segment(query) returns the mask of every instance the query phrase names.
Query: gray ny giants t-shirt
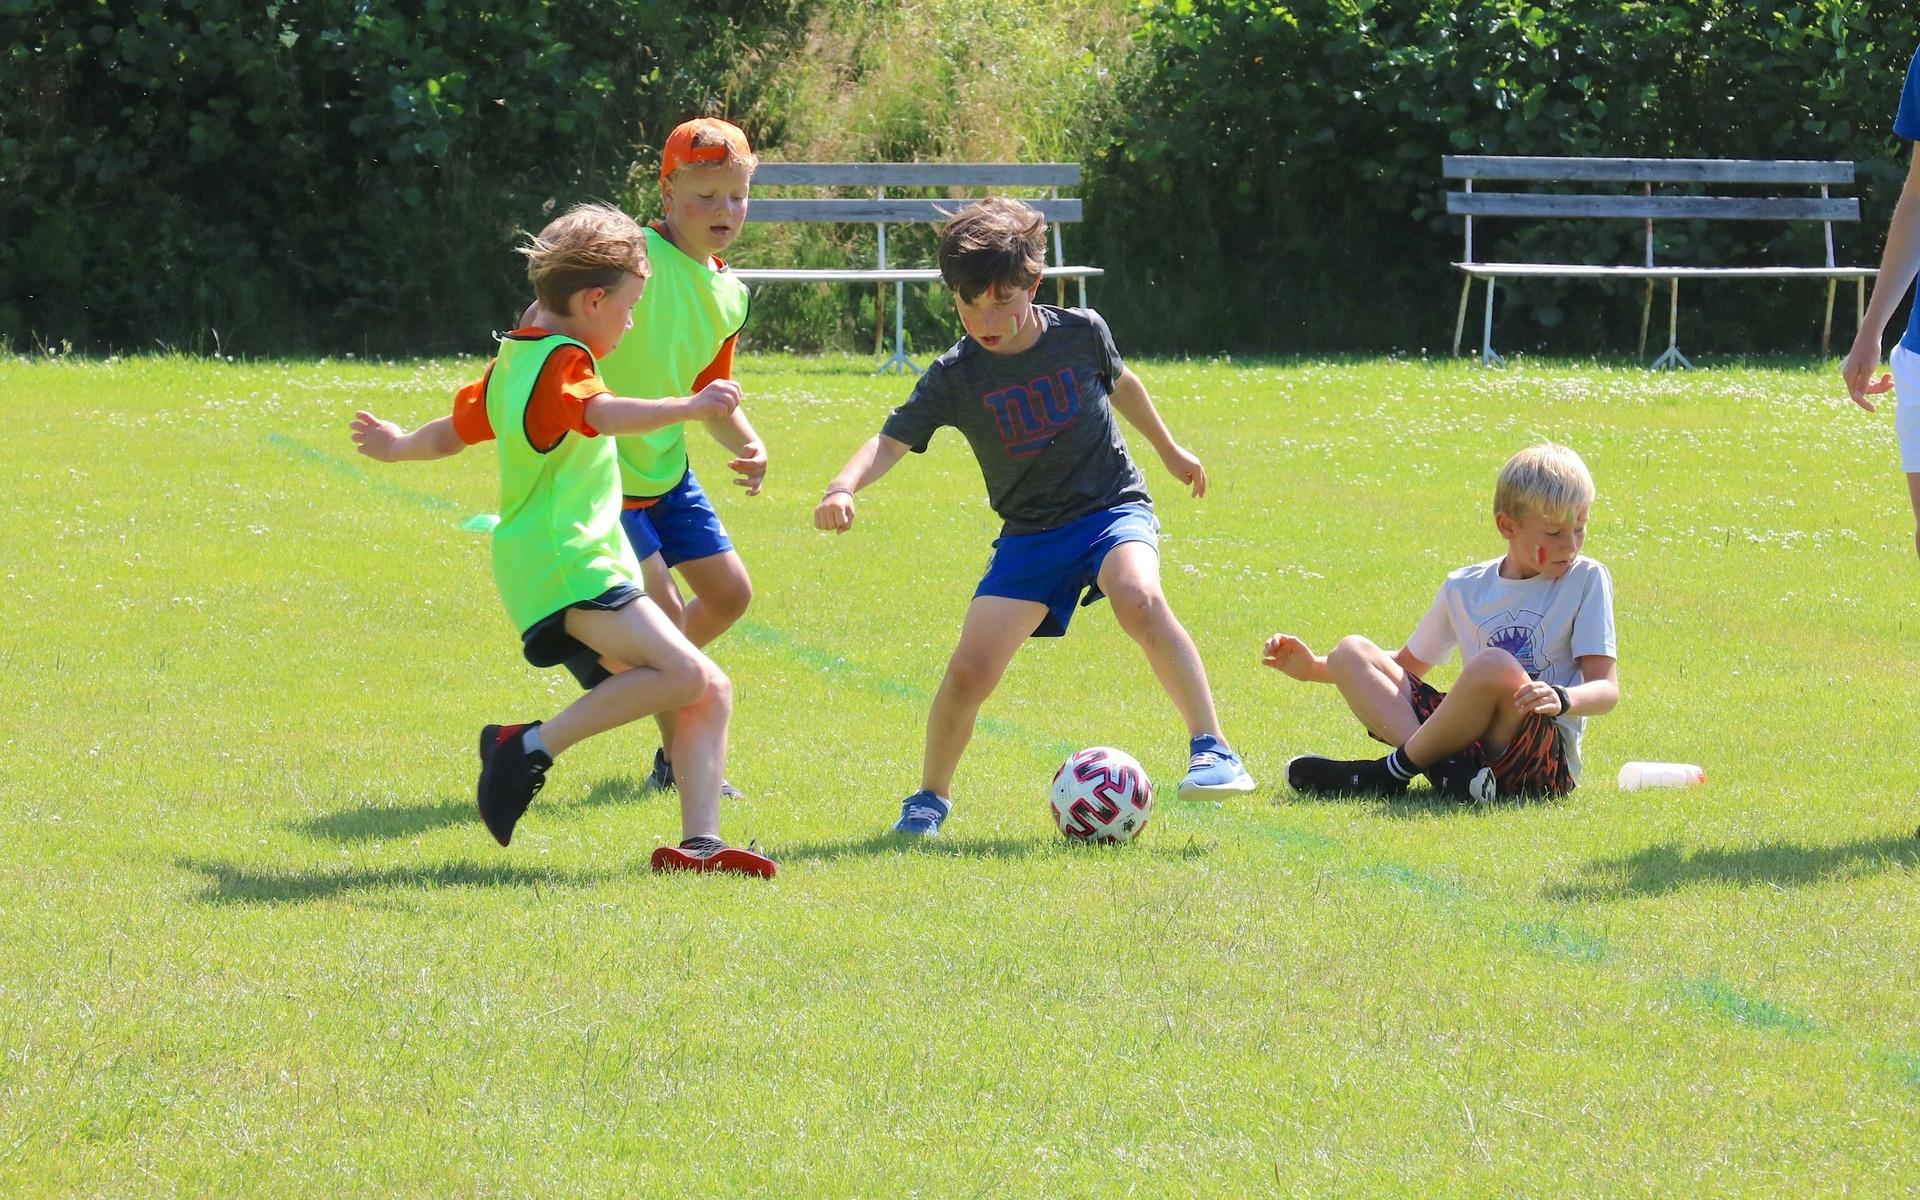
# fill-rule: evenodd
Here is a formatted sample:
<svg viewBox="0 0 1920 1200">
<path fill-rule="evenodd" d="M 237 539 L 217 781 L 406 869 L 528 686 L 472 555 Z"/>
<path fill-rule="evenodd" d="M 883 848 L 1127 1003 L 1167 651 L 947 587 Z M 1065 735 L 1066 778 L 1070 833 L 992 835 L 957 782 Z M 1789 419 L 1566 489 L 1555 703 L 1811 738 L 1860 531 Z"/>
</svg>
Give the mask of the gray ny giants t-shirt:
<svg viewBox="0 0 1920 1200">
<path fill-rule="evenodd" d="M 1124 368 L 1105 322 L 1092 310 L 1034 306 L 1043 329 L 1036 344 L 1019 354 L 994 354 L 967 337 L 940 358 L 920 378 L 909 400 L 889 415 L 881 432 L 923 453 L 937 429 L 952 425 L 967 439 L 979 463 L 993 510 L 1004 520 L 1003 534 L 1026 534 L 1056 528 L 1094 512 L 1126 503 L 1152 504 L 1143 475 L 1130 456 L 1108 399 Z"/>
</svg>

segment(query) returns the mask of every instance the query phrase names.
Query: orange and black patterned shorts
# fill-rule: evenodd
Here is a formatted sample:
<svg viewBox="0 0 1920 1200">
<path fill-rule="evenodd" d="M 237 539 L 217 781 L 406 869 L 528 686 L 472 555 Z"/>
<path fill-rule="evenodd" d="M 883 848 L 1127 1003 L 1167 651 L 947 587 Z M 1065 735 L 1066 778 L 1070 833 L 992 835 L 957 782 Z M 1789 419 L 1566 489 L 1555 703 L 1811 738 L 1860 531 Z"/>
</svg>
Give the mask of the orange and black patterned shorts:
<svg viewBox="0 0 1920 1200">
<path fill-rule="evenodd" d="M 1538 713 L 1525 717 L 1508 746 L 1499 755 L 1490 757 L 1481 742 L 1475 742 L 1454 755 L 1476 767 L 1485 765 L 1493 770 L 1501 796 L 1564 795 L 1576 787 L 1559 736 L 1557 719 Z M 1412 710 L 1423 725 L 1432 715 L 1446 694 L 1410 675 Z"/>
</svg>

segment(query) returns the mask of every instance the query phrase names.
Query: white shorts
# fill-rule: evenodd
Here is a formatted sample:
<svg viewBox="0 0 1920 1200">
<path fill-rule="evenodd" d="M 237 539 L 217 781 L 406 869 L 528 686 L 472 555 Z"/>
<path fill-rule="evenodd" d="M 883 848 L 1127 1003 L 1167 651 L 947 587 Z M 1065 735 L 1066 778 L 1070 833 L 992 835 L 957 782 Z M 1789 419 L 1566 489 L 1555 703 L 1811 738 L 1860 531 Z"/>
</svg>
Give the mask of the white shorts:
<svg viewBox="0 0 1920 1200">
<path fill-rule="evenodd" d="M 1920 355 L 1898 344 L 1892 352 L 1889 362 L 1894 379 L 1897 402 L 1895 424 L 1899 442 L 1902 470 L 1909 474 L 1920 474 Z"/>
</svg>

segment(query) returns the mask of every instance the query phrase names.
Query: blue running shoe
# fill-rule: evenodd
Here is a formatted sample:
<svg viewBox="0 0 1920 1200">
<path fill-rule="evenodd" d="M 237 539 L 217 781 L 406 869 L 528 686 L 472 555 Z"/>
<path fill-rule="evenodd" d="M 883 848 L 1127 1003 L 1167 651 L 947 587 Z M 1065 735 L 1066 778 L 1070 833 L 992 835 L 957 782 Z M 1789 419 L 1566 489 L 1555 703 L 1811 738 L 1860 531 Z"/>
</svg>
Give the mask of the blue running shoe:
<svg viewBox="0 0 1920 1200">
<path fill-rule="evenodd" d="M 1251 791 L 1257 786 L 1240 759 L 1221 739 L 1211 734 L 1203 734 L 1191 739 L 1189 770 L 1178 786 L 1177 794 L 1184 799 L 1218 796 Z"/>
<path fill-rule="evenodd" d="M 951 811 L 951 804 L 931 791 L 922 789 L 907 797 L 903 803 L 901 817 L 892 828 L 893 832 L 904 835 L 929 837 L 938 836 L 941 825 Z"/>
</svg>

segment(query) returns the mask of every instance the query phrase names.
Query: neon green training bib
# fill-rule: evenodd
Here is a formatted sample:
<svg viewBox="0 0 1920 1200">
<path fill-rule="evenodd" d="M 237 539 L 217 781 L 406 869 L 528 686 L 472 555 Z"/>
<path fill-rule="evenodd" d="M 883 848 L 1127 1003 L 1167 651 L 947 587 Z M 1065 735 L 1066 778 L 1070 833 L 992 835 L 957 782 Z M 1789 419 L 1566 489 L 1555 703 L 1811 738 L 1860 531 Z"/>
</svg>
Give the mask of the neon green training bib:
<svg viewBox="0 0 1920 1200">
<path fill-rule="evenodd" d="M 616 396 L 658 399 L 690 395 L 694 381 L 712 362 L 728 338 L 745 326 L 750 299 L 745 285 L 728 272 L 689 257 L 651 226 L 645 229 L 651 276 L 633 312 L 633 326 L 614 351 L 597 365 L 602 378 Z M 688 463 L 683 423 L 642 434 L 623 434 L 615 438 L 624 495 L 654 498 L 674 488 L 685 473 Z"/>
<path fill-rule="evenodd" d="M 577 602 L 593 599 L 623 582 L 641 587 L 641 569 L 620 527 L 621 499 L 613 439 L 568 432 L 550 449 L 532 445 L 524 419 L 541 371 L 552 352 L 566 344 L 588 349 L 575 339 L 557 335 L 529 339 L 510 335 L 502 341 L 485 388 L 486 413 L 496 436 L 500 474 L 500 522 L 492 534 L 494 573 L 499 592 L 516 629 L 523 632 L 542 619 Z"/>
</svg>

